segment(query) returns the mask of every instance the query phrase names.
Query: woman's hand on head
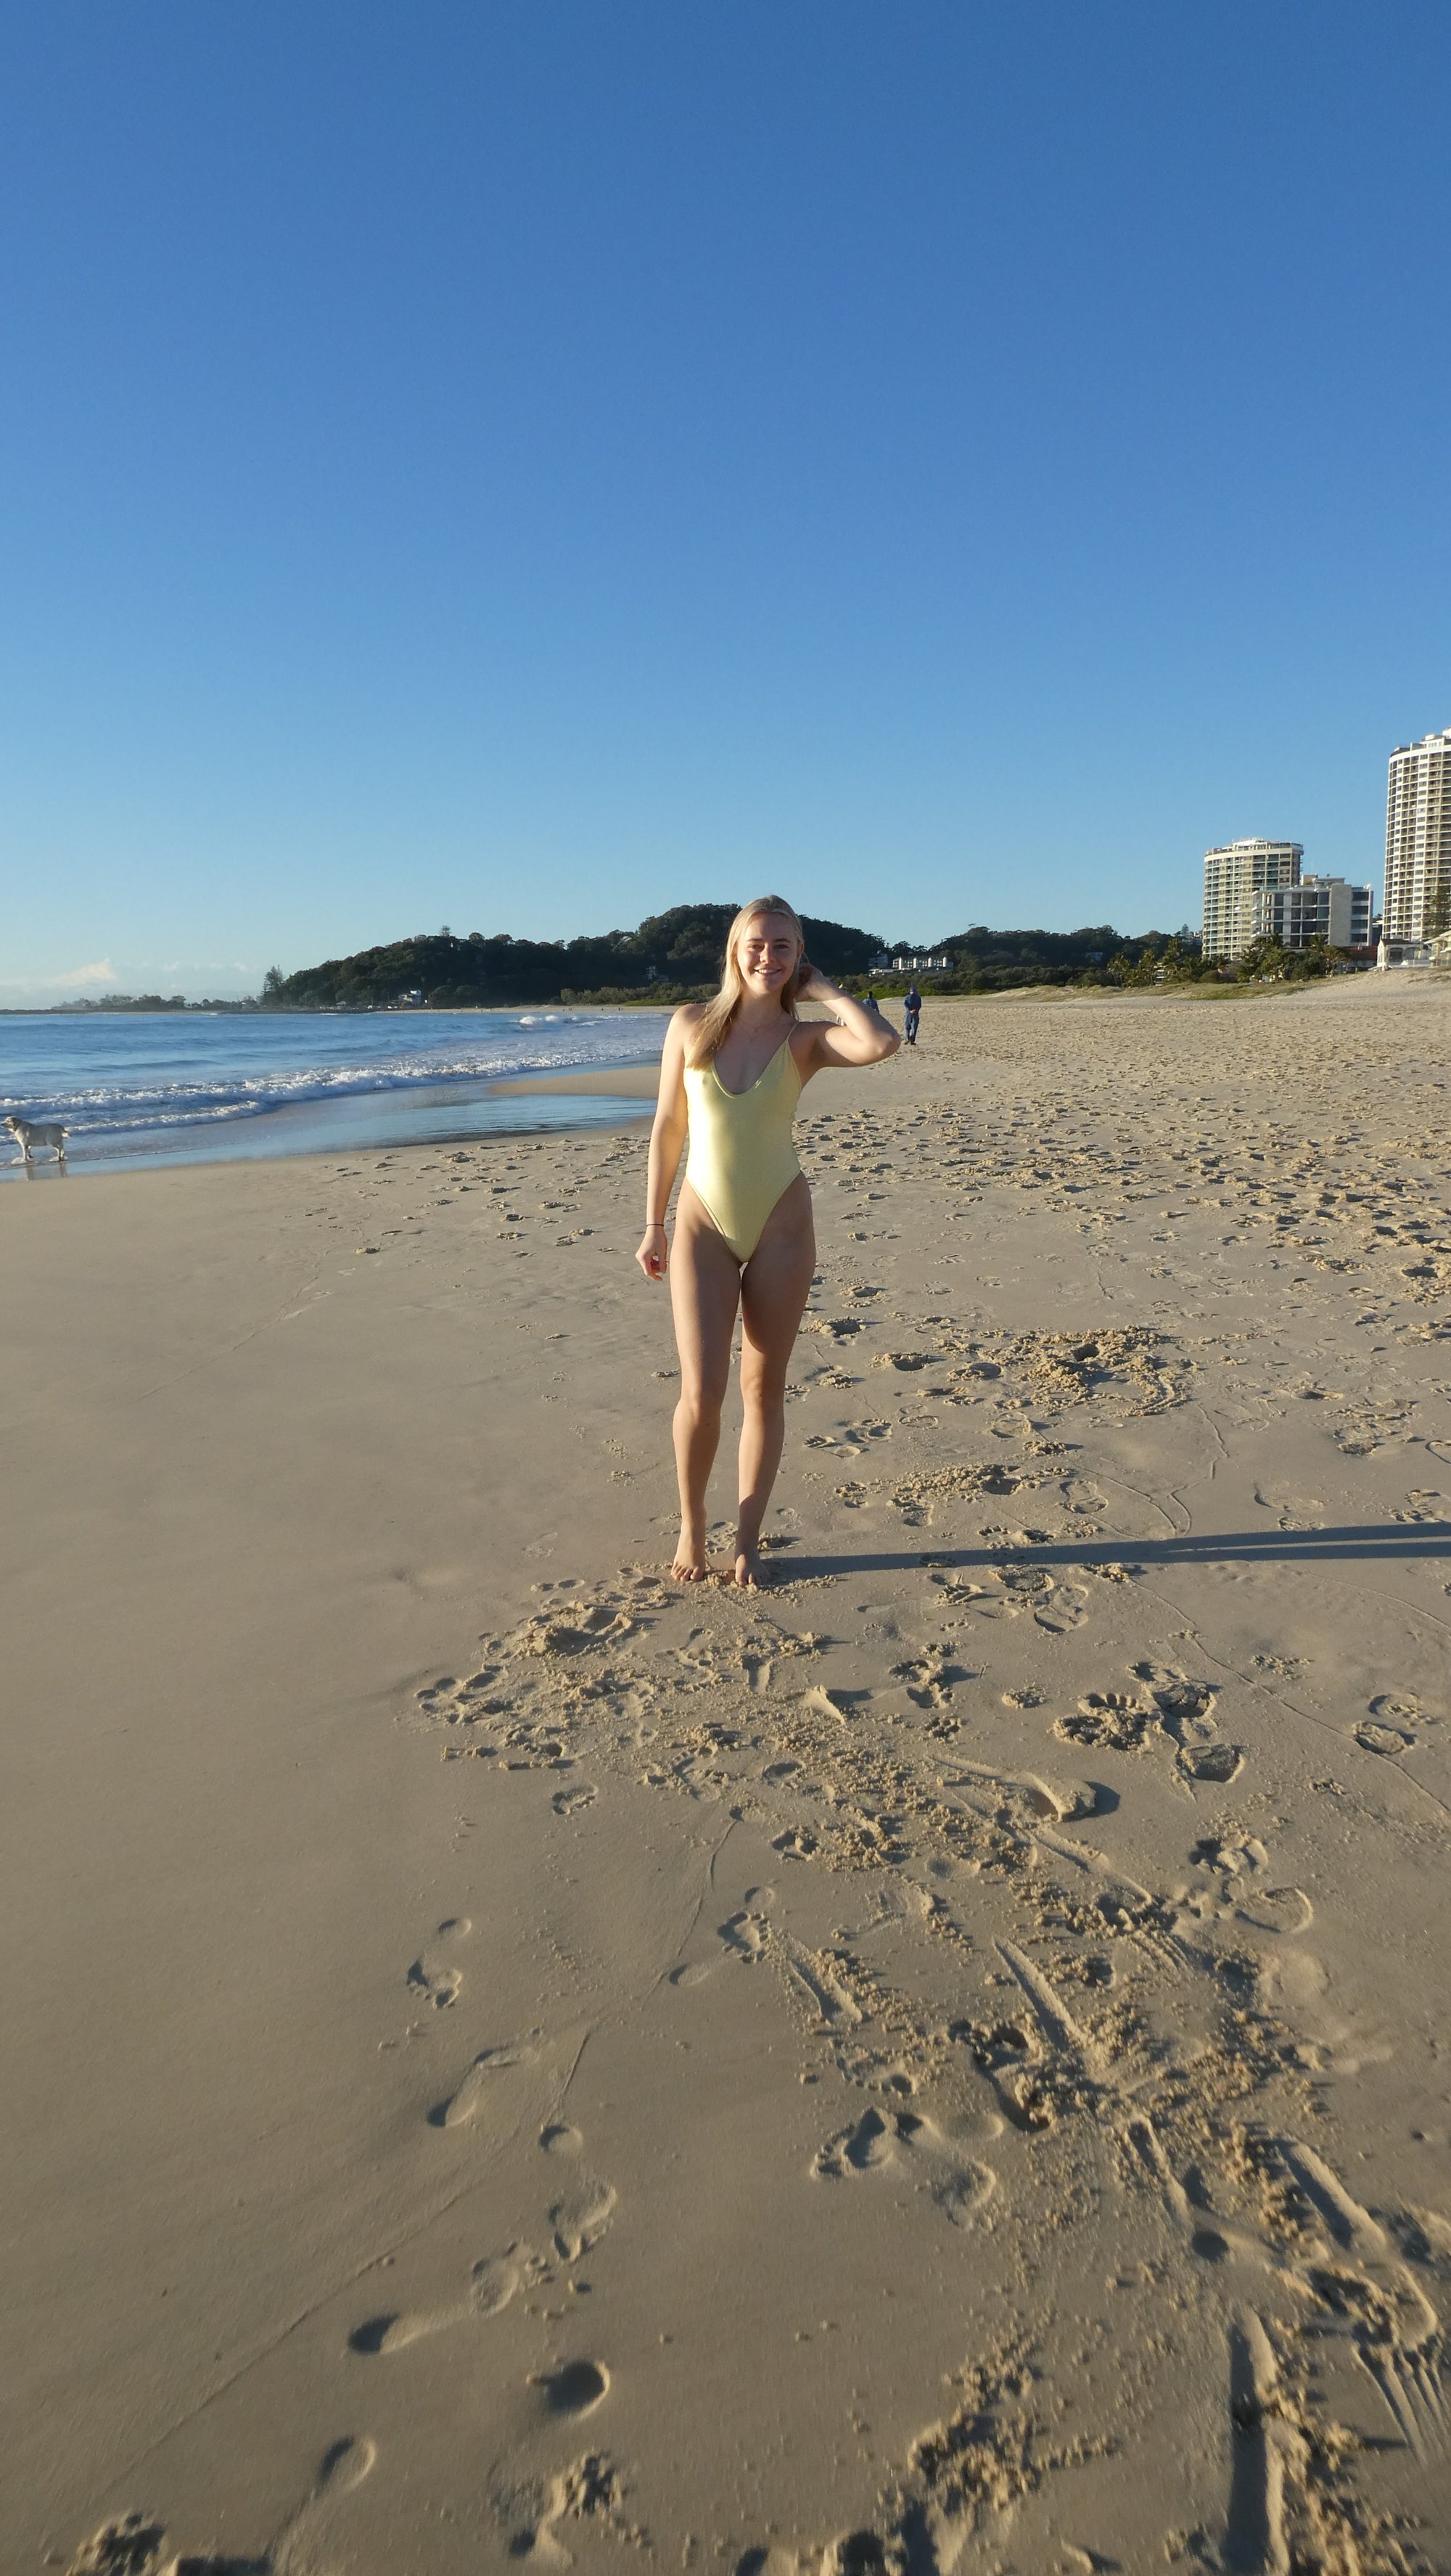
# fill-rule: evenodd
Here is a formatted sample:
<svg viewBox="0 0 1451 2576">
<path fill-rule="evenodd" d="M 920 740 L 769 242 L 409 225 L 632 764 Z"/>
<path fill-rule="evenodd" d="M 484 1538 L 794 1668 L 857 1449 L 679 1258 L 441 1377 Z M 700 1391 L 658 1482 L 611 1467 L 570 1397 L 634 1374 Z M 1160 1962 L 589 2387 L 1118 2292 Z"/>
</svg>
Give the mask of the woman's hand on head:
<svg viewBox="0 0 1451 2576">
<path fill-rule="evenodd" d="M 834 990 L 828 980 L 804 953 L 797 967 L 796 999 L 826 999 Z"/>
<path fill-rule="evenodd" d="M 654 1282 L 664 1281 L 668 1270 L 668 1239 L 663 1224 L 646 1227 L 635 1257 L 646 1278 Z"/>
</svg>

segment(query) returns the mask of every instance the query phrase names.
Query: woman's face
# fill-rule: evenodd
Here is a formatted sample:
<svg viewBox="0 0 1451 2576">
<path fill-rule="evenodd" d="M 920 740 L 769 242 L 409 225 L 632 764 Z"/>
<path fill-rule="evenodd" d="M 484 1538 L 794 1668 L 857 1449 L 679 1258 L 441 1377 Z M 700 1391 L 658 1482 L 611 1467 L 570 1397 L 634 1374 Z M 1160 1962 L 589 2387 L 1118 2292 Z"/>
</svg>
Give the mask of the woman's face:
<svg viewBox="0 0 1451 2576">
<path fill-rule="evenodd" d="M 787 916 L 771 912 L 751 916 L 738 939 L 736 952 L 739 971 L 747 990 L 762 997 L 778 993 L 790 979 L 802 952 L 802 944 Z"/>
</svg>

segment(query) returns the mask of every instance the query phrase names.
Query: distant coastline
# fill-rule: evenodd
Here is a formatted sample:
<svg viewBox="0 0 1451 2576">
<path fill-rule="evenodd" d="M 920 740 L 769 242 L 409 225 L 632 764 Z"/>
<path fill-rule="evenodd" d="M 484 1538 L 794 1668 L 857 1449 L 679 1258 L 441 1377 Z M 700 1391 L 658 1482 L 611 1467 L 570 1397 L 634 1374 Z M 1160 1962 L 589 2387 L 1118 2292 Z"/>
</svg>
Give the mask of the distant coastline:
<svg viewBox="0 0 1451 2576">
<path fill-rule="evenodd" d="M 733 903 L 680 905 L 627 930 L 553 944 L 440 930 L 267 979 L 261 1000 L 284 1008 L 461 1009 L 495 1006 L 671 1007 L 715 992 Z M 1191 980 L 1203 971 L 1197 934 L 1188 929 L 1127 940 L 1109 924 L 1069 932 L 993 931 L 980 923 L 931 944 L 887 940 L 874 930 L 803 915 L 810 957 L 847 990 L 899 996 L 915 981 L 924 993 L 966 994 L 1039 984 L 1120 983 L 1142 973 L 1146 981 Z"/>
<path fill-rule="evenodd" d="M 442 928 L 293 971 L 270 967 L 257 996 L 189 999 L 181 995 L 114 993 L 39 1006 L 48 1017 L 204 1014 L 240 1016 L 319 1012 L 355 1016 L 436 1011 L 480 1013 L 548 1007 L 657 1011 L 707 997 L 717 989 L 723 943 L 733 904 L 680 905 L 627 930 L 546 943 Z M 930 943 L 892 942 L 857 927 L 803 915 L 810 955 L 848 991 L 900 997 L 914 982 L 925 995 L 976 995 L 1038 987 L 1112 989 L 1295 981 L 1362 968 L 1366 959 L 1317 943 L 1291 951 L 1265 940 L 1238 962 L 1205 961 L 1200 934 L 1189 926 L 1129 936 L 1104 923 L 1062 933 L 1036 929 L 995 931 L 979 923 Z"/>
<path fill-rule="evenodd" d="M 95 1017 L 150 1015 L 298 1016 L 322 1010 L 331 1015 L 370 1016 L 383 1011 L 426 1010 L 445 1006 L 424 1002 L 390 1004 L 351 1002 L 328 1004 L 297 1003 L 253 996 L 230 999 L 162 1000 L 155 997 L 108 996 L 101 999 L 48 1004 L 0 1005 L 0 1017 Z M 655 1010 L 667 1004 L 669 996 L 655 987 L 605 999 L 583 995 L 545 996 L 546 1001 L 634 1010 Z M 517 1002 L 473 1002 L 446 1006 L 452 1013 L 471 1012 L 481 1015 L 518 1010 Z"/>
</svg>

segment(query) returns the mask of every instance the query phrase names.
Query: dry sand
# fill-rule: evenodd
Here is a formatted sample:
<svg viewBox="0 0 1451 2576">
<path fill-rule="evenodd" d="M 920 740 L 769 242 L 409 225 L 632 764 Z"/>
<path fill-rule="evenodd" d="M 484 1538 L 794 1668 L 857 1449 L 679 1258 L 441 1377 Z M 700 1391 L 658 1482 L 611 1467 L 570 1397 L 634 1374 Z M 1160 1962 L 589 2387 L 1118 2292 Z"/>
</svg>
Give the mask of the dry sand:
<svg viewBox="0 0 1451 2576">
<path fill-rule="evenodd" d="M 928 1007 L 921 1053 L 812 1087 L 801 1130 L 818 1204 L 822 1271 L 796 1364 L 774 1593 L 669 1587 L 669 1309 L 635 1274 L 644 1131 L 52 1183 L 6 1192 L 6 1512 L 5 2567 L 458 2576 L 528 2556 L 544 2567 L 805 2571 L 1416 2570 L 1451 2566 L 1444 2317 L 1451 2311 L 1451 2160 L 1445 2030 L 1451 1448 L 1446 986 L 1399 977 L 1251 999 L 1032 997 Z"/>
</svg>

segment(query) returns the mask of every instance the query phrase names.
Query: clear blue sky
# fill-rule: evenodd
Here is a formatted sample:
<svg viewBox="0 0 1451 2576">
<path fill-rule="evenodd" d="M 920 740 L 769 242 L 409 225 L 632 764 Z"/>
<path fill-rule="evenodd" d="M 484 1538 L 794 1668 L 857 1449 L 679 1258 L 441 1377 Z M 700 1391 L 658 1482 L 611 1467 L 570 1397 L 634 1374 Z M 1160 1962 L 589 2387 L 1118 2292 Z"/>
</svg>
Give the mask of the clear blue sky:
<svg viewBox="0 0 1451 2576">
<path fill-rule="evenodd" d="M 7 141 L 0 195 L 3 764 L 0 998 L 117 986 L 214 991 L 422 928 L 557 936 L 778 885 L 803 908 L 913 938 L 966 927 L 1196 920 L 1204 845 L 1257 830 L 1303 840 L 1309 865 L 1379 880 L 1388 750 L 1449 721 L 1446 288 L 1451 176 L 1441 109 L 1444 8 L 1191 0 L 311 0 L 15 0 L 0 22 Z"/>
</svg>

